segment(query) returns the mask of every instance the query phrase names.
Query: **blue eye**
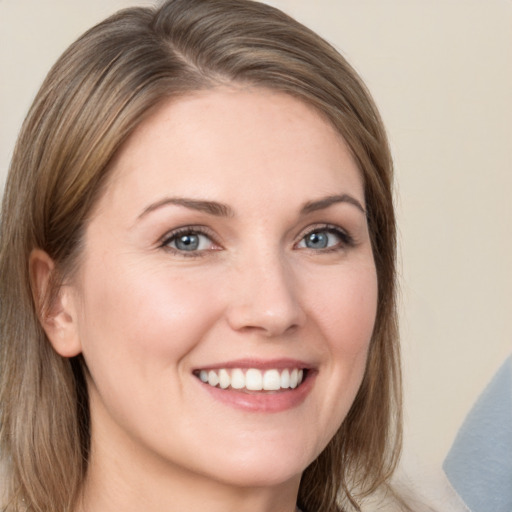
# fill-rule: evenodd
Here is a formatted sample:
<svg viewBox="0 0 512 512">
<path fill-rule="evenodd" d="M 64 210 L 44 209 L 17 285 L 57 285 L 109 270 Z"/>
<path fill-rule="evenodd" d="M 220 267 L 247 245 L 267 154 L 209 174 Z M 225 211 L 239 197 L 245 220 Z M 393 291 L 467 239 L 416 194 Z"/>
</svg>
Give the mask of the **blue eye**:
<svg viewBox="0 0 512 512">
<path fill-rule="evenodd" d="M 304 239 L 306 247 L 313 249 L 323 249 L 329 246 L 329 234 L 326 232 L 314 232 L 307 235 Z"/>
<path fill-rule="evenodd" d="M 325 227 L 327 228 L 318 228 L 307 233 L 301 240 L 298 245 L 299 248 L 304 248 L 316 250 L 334 249 L 338 247 L 343 247 L 350 244 L 351 242 L 349 235 L 337 228 Z"/>
<path fill-rule="evenodd" d="M 181 230 L 170 235 L 163 242 L 163 246 L 178 252 L 191 253 L 205 251 L 214 248 L 214 244 L 209 236 L 195 230 L 187 229 L 185 230 Z"/>
</svg>

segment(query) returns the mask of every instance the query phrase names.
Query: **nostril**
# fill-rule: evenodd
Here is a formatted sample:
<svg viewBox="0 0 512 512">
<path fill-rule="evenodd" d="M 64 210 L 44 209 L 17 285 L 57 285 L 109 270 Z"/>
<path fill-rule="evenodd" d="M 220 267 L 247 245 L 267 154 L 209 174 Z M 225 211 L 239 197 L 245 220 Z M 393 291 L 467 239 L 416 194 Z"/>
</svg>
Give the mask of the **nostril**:
<svg viewBox="0 0 512 512">
<path fill-rule="evenodd" d="M 265 337 L 268 338 L 285 335 L 290 335 L 295 333 L 301 328 L 298 322 L 291 323 L 287 317 L 261 316 L 258 318 L 254 318 L 254 317 L 238 320 L 232 317 L 229 322 L 231 327 L 239 332 L 250 334 L 260 334 Z"/>
</svg>

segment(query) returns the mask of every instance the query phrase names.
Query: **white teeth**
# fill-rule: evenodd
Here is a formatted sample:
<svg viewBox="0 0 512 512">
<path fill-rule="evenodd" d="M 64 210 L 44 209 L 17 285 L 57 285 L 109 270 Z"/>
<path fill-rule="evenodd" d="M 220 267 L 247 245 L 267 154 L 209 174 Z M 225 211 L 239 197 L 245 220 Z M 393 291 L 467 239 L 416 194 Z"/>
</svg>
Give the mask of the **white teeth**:
<svg viewBox="0 0 512 512">
<path fill-rule="evenodd" d="M 212 370 L 210 370 L 208 374 L 208 383 L 212 386 L 217 386 L 219 383 L 219 378 L 216 372 Z"/>
<path fill-rule="evenodd" d="M 263 380 L 263 390 L 279 390 L 281 386 L 280 385 L 280 376 L 278 370 L 269 370 L 264 373 Z"/>
<path fill-rule="evenodd" d="M 277 369 L 271 369 L 264 371 L 253 368 L 248 369 L 244 372 L 241 368 L 229 369 L 223 369 L 216 370 L 200 370 L 197 375 L 201 381 L 215 387 L 226 389 L 230 387 L 237 390 L 246 389 L 250 391 L 277 391 L 281 389 L 294 389 L 302 382 L 304 375 L 304 370 L 299 368 L 279 370 Z"/>
<path fill-rule="evenodd" d="M 257 369 L 249 369 L 245 375 L 246 383 L 245 387 L 249 390 L 254 391 L 258 391 L 263 389 L 263 376 L 261 371 Z"/>
<path fill-rule="evenodd" d="M 219 384 L 222 389 L 225 389 L 230 386 L 231 381 L 230 377 L 228 373 L 225 369 L 221 369 L 219 372 Z"/>
<path fill-rule="evenodd" d="M 232 371 L 231 378 L 231 387 L 235 389 L 241 389 L 245 387 L 245 377 L 243 371 L 240 369 L 235 369 Z"/>
<path fill-rule="evenodd" d="M 294 389 L 295 388 L 297 387 L 298 383 L 298 370 L 294 368 L 290 374 L 290 388 Z"/>
<path fill-rule="evenodd" d="M 285 369 L 281 374 L 281 380 L 280 384 L 281 388 L 282 388 L 286 389 L 290 387 L 290 373 L 288 369 Z"/>
</svg>

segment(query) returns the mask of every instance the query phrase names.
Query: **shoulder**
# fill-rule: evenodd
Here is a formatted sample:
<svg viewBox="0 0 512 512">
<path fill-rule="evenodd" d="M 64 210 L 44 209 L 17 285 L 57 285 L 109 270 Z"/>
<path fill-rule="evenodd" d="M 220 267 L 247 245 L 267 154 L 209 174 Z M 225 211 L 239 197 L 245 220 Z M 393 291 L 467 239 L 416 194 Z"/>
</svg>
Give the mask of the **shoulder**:
<svg viewBox="0 0 512 512">
<path fill-rule="evenodd" d="M 363 512 L 471 512 L 463 502 L 451 485 L 442 468 L 428 468 L 416 462 L 412 464 L 410 462 L 404 466 L 400 467 L 392 482 L 381 495 L 378 507 L 375 503 L 363 508 Z"/>
</svg>

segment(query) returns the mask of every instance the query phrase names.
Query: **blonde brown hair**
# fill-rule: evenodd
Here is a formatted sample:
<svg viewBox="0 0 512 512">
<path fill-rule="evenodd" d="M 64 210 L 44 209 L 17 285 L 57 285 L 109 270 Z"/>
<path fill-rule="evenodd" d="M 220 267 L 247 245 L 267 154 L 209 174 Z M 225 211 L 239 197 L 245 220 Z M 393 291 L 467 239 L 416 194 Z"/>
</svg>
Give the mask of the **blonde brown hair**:
<svg viewBox="0 0 512 512">
<path fill-rule="evenodd" d="M 334 512 L 358 507 L 357 502 L 387 480 L 397 462 L 401 432 L 401 389 L 395 305 L 395 223 L 391 189 L 392 165 L 384 128 L 372 99 L 356 73 L 336 50 L 307 28 L 270 6 L 245 0 L 169 0 L 158 9 L 134 8 L 123 10 L 88 31 L 67 50 L 50 71 L 29 112 L 15 148 L 3 202 L 1 231 L 0 276 L 1 295 L 0 324 L 0 453 L 6 469 L 6 511 L 73 511 L 87 468 L 90 431 L 87 395 L 82 358 L 64 359 L 53 351 L 37 319 L 40 314 L 32 295 L 28 264 L 30 252 L 36 247 L 45 250 L 57 265 L 49 294 L 42 303 L 48 305 L 59 284 L 76 266 L 88 217 L 102 190 L 114 154 L 142 120 L 165 99 L 226 83 L 249 84 L 288 93 L 312 106 L 333 124 L 350 147 L 364 177 L 368 221 L 379 284 L 378 311 L 364 379 L 351 410 L 329 445 L 303 473 L 298 503 L 308 511 Z"/>
</svg>

